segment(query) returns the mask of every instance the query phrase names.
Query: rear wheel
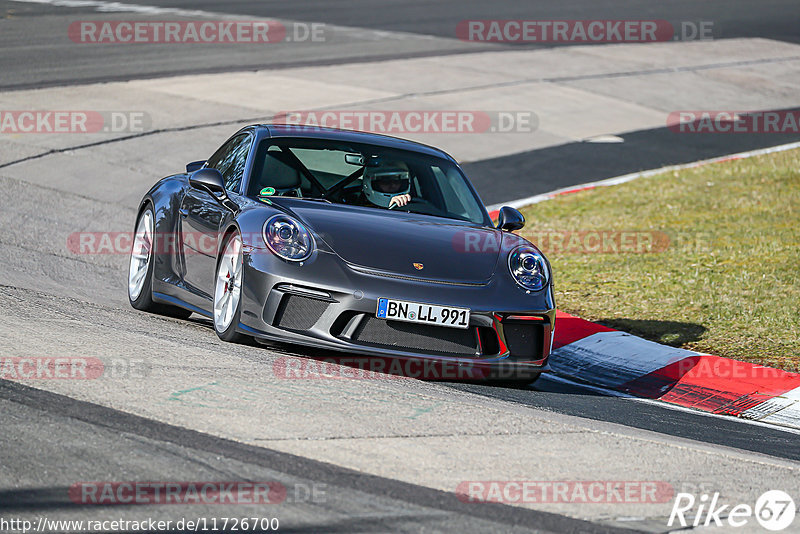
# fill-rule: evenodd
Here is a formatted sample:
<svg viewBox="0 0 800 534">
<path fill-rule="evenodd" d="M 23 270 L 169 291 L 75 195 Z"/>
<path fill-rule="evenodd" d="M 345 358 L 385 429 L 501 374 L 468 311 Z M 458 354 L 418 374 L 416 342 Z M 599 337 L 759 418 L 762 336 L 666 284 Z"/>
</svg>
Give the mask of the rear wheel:
<svg viewBox="0 0 800 534">
<path fill-rule="evenodd" d="M 175 317 L 184 319 L 189 317 L 192 312 L 178 307 L 155 303 L 152 299 L 152 280 L 154 265 L 155 246 L 154 215 L 152 207 L 148 205 L 138 218 L 130 258 L 128 278 L 128 294 L 130 303 L 135 309 L 147 312 Z"/>
<path fill-rule="evenodd" d="M 236 331 L 240 318 L 241 313 L 243 270 L 243 259 L 242 240 L 238 233 L 231 233 L 222 248 L 222 253 L 218 261 L 215 285 L 213 316 L 214 328 L 220 339 L 230 342 L 243 342 L 247 337 Z"/>
</svg>

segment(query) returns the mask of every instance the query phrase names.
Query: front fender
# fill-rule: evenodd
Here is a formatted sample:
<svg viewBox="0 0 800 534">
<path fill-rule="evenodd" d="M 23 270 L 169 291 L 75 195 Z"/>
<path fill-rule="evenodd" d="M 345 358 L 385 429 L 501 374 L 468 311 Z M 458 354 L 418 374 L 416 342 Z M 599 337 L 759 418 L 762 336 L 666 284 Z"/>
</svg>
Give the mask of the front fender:
<svg viewBox="0 0 800 534">
<path fill-rule="evenodd" d="M 152 204 L 154 212 L 154 245 L 155 249 L 153 279 L 174 282 L 180 279 L 181 260 L 178 246 L 177 233 L 179 221 L 178 215 L 181 201 L 188 185 L 188 180 L 186 174 L 179 174 L 166 177 L 157 182 L 144 196 L 140 204 L 138 213 L 142 212 L 147 204 Z"/>
</svg>

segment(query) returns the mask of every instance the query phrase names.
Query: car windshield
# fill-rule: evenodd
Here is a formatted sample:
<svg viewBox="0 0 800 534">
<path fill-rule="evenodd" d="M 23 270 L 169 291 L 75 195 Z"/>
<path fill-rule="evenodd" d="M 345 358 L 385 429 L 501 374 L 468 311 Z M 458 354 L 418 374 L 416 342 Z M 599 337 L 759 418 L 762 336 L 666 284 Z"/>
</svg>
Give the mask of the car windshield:
<svg viewBox="0 0 800 534">
<path fill-rule="evenodd" d="M 460 220 L 483 225 L 490 224 L 482 204 L 459 169 L 453 162 L 446 159 L 417 152 L 366 144 L 302 138 L 263 139 L 257 149 L 246 195 L 254 199 L 284 196 L 326 200 L 330 202 L 382 209 L 393 209 Z"/>
</svg>

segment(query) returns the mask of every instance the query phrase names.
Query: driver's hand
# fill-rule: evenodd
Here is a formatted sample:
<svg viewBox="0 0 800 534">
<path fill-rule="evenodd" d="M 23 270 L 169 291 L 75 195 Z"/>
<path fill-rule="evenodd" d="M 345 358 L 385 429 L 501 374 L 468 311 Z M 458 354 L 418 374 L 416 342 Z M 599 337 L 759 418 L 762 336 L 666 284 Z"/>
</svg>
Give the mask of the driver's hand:
<svg viewBox="0 0 800 534">
<path fill-rule="evenodd" d="M 391 198 L 389 205 L 390 208 L 394 206 L 399 207 L 403 207 L 411 201 L 411 194 L 404 194 L 402 195 L 398 195 Z"/>
</svg>

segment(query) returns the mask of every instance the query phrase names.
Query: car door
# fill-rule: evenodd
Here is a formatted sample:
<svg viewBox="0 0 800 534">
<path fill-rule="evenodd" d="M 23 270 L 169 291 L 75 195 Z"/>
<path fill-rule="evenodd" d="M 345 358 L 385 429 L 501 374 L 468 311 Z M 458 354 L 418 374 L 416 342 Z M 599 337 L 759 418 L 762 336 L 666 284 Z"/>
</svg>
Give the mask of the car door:
<svg viewBox="0 0 800 534">
<path fill-rule="evenodd" d="M 229 210 L 213 195 L 205 190 L 189 187 L 182 201 L 180 212 L 181 220 L 181 238 L 185 269 L 184 281 L 188 288 L 206 299 L 212 299 L 220 228 Z M 227 142 L 208 160 L 206 167 L 218 169 L 224 179 L 226 190 L 230 193 L 239 195 L 248 156 L 254 138 L 249 132 L 233 137 Z"/>
</svg>

